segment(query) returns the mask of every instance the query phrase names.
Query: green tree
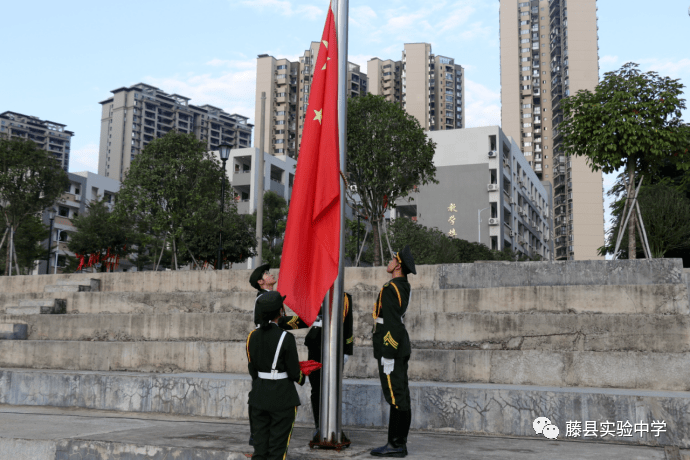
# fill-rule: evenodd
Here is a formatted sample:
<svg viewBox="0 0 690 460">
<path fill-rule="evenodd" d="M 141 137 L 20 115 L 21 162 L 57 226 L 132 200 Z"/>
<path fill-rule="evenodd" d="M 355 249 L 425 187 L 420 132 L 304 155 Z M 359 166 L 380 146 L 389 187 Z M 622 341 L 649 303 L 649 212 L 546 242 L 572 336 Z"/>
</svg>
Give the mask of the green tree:
<svg viewBox="0 0 690 460">
<path fill-rule="evenodd" d="M 44 209 L 54 204 L 69 185 L 68 177 L 54 157 L 41 149 L 33 142 L 14 139 L 0 139 L 0 201 L 7 235 L 12 239 L 24 221 L 39 213 Z M 5 250 L 7 254 L 6 258 L 5 275 L 9 274 L 9 252 Z M 4 243 L 13 244 L 8 237 Z"/>
<path fill-rule="evenodd" d="M 650 72 L 642 73 L 634 63 L 628 63 L 617 71 L 606 73 L 593 92 L 584 90 L 562 100 L 564 118 L 555 134 L 557 143 L 561 139 L 561 151 L 567 155 L 586 157 L 592 170 L 611 173 L 622 168 L 627 172 L 627 189 L 634 188 L 638 174 L 652 176 L 664 161 L 672 162 L 678 169 L 687 170 L 690 166 L 690 159 L 687 154 L 687 130 L 681 121 L 681 110 L 685 108 L 685 100 L 681 98 L 684 86 L 679 81 Z M 633 235 L 639 226 L 633 213 L 628 226 L 628 233 Z M 629 238 L 628 255 L 632 258 L 636 257 L 635 238 Z M 625 195 L 629 206 L 632 197 Z"/>
<path fill-rule="evenodd" d="M 415 263 L 422 265 L 461 263 L 472 263 L 476 261 L 518 261 L 541 260 L 540 256 L 532 259 L 507 248 L 502 251 L 495 251 L 482 244 L 448 236 L 436 228 L 428 228 L 407 218 L 397 218 L 390 223 L 389 230 L 389 236 L 392 246 L 399 248 L 409 245 L 415 258 Z"/>
<path fill-rule="evenodd" d="M 103 199 L 91 201 L 87 206 L 86 213 L 73 218 L 71 223 L 77 230 L 70 235 L 68 246 L 69 250 L 80 256 L 84 256 L 86 262 L 93 255 L 97 255 L 98 260 L 102 261 L 108 254 L 122 258 L 130 252 L 133 239 L 132 230 L 127 220 L 121 215 L 112 212 L 108 204 Z M 103 272 L 107 270 L 106 263 L 102 263 L 101 268 Z"/>
<path fill-rule="evenodd" d="M 25 219 L 17 230 L 14 237 L 14 241 L 17 258 L 17 263 L 20 274 L 30 274 L 36 265 L 36 261 L 46 259 L 48 255 L 48 251 L 41 243 L 48 238 L 49 232 L 47 226 L 42 223 L 41 218 L 37 215 L 32 215 Z M 0 271 L 4 272 L 7 258 L 7 249 L 8 245 L 5 245 L 0 252 Z"/>
<path fill-rule="evenodd" d="M 366 221 L 358 222 L 356 218 L 352 220 L 348 219 L 346 221 L 345 250 L 345 257 L 349 259 L 354 265 L 361 246 L 364 243 L 364 249 L 362 252 L 359 263 L 372 264 L 374 247 L 371 243 L 371 234 L 367 238 L 368 244 L 363 240 L 366 233 Z"/>
<path fill-rule="evenodd" d="M 251 224 L 254 220 L 249 216 L 238 214 L 235 204 L 231 203 L 226 206 L 223 218 L 222 237 L 223 246 L 222 251 L 223 264 L 239 263 L 255 255 L 256 244 L 255 229 Z M 206 219 L 204 223 L 195 227 L 185 226 L 183 230 L 184 250 L 181 258 L 186 262 L 193 262 L 197 267 L 207 263 L 212 266 L 216 266 L 221 225 L 220 213 L 216 211 Z"/>
<path fill-rule="evenodd" d="M 184 228 L 199 228 L 207 222 L 208 216 L 218 212 L 223 172 L 219 162 L 206 150 L 206 144 L 200 141 L 192 134 L 186 134 L 170 131 L 164 136 L 149 143 L 133 162 L 124 180 L 116 203 L 115 212 L 125 218 L 133 219 L 137 227 L 141 231 L 154 236 L 162 235 L 166 244 L 172 244 L 173 268 L 178 269 L 179 242 L 186 246 L 184 239 Z M 227 187 L 225 201 L 230 202 L 230 187 Z"/>
<path fill-rule="evenodd" d="M 690 249 L 690 199 L 684 194 L 675 188 L 664 184 L 657 184 L 642 187 L 638 198 L 643 221 L 651 252 L 654 258 L 663 258 L 669 253 Z M 614 225 L 609 232 L 608 242 L 601 252 L 606 253 L 613 253 L 616 240 L 618 236 L 618 224 L 621 218 L 624 200 L 620 199 L 612 205 Z M 614 188 L 619 191 L 625 187 L 620 179 Z M 629 234 L 622 236 L 623 246 L 628 242 Z M 628 252 L 623 250 L 621 256 L 630 258 Z"/>
<path fill-rule="evenodd" d="M 262 258 L 264 263 L 269 263 L 274 267 L 279 267 L 282 253 L 283 240 L 285 231 L 288 211 L 288 206 L 287 202 L 283 197 L 272 191 L 268 191 L 264 193 L 263 218 L 263 227 Z M 252 228 L 256 229 L 256 210 L 250 218 L 249 223 Z"/>
<path fill-rule="evenodd" d="M 435 144 L 427 136 L 417 120 L 396 104 L 387 101 L 381 96 L 368 95 L 363 97 L 353 98 L 348 101 L 347 139 L 347 173 L 349 183 L 355 187 L 356 191 L 348 188 L 351 202 L 360 201 L 365 214 L 369 217 L 373 228 L 374 265 L 380 265 L 379 226 L 387 208 L 394 207 L 397 199 L 406 197 L 418 186 L 431 182 L 438 183 L 435 179 L 436 168 L 433 163 Z M 359 200 L 354 199 L 354 192 L 358 195 Z"/>
</svg>

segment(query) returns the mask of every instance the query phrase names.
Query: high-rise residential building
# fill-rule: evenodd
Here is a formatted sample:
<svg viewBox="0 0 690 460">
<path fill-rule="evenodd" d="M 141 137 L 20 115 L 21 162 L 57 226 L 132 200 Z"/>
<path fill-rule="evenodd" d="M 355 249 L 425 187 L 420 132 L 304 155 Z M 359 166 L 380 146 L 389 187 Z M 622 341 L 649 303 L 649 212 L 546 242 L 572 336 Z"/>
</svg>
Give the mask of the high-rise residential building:
<svg viewBox="0 0 690 460">
<path fill-rule="evenodd" d="M 425 130 L 443 130 L 463 128 L 465 124 L 464 115 L 464 71 L 461 65 L 455 64 L 455 59 L 433 54 L 430 43 L 409 43 L 404 45 L 401 61 L 383 60 L 374 57 L 367 63 L 367 73 L 369 77 L 369 93 L 385 96 L 388 101 L 398 103 L 410 114 L 414 116 Z"/>
<path fill-rule="evenodd" d="M 565 157 L 560 149 L 558 125 L 563 119 L 561 104 L 562 98 L 581 90 L 594 90 L 598 82 L 598 60 L 597 7 L 596 0 L 582 0 L 566 2 L 566 0 L 500 0 L 501 83 L 502 127 L 506 134 L 519 141 L 521 149 L 539 178 L 552 184 L 554 196 L 554 231 L 555 255 L 557 260 L 601 259 L 596 250 L 604 244 L 604 222 L 602 173 L 592 173 L 584 158 Z"/>
<path fill-rule="evenodd" d="M 314 67 L 317 61 L 320 42 L 312 42 L 309 48 L 300 56 L 298 61 L 291 61 L 285 58 L 277 59 L 266 54 L 258 55 L 257 60 L 257 74 L 255 116 L 255 122 L 257 126 L 256 136 L 254 142 L 257 147 L 260 143 L 261 115 L 261 94 L 266 92 L 266 121 L 264 130 L 265 151 L 273 155 L 286 155 L 291 158 L 297 158 L 302 136 L 305 115 L 307 111 L 311 84 L 313 79 Z M 367 94 L 367 77 L 356 64 L 348 63 L 348 80 L 349 96 L 354 97 Z"/>
<path fill-rule="evenodd" d="M 142 83 L 127 88 L 123 87 L 111 91 L 113 96 L 101 102 L 102 110 L 98 171 L 100 175 L 122 181 L 124 173 L 129 169 L 131 162 L 149 142 L 164 135 L 172 129 L 182 133 L 192 133 L 207 145 L 208 151 L 217 150 L 219 145 L 228 144 L 235 148 L 250 147 L 253 124 L 248 124 L 248 117 L 236 114 L 229 114 L 217 107 L 209 105 L 196 106 L 189 103 L 190 98 L 174 94 L 168 94 L 155 87 Z"/>
<path fill-rule="evenodd" d="M 74 133 L 65 129 L 66 125 L 45 120 L 42 120 L 34 116 L 25 115 L 15 112 L 7 111 L 0 114 L 0 137 L 15 138 L 33 141 L 40 148 L 52 154 L 64 170 L 68 172 L 69 166 L 69 159 L 71 138 Z"/>
</svg>

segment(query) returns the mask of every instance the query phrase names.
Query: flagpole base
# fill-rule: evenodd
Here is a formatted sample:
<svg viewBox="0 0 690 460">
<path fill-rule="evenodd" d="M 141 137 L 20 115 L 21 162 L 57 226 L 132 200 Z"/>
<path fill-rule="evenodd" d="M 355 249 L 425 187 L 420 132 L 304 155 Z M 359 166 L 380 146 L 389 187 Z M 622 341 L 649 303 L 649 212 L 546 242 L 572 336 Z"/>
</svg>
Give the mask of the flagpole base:
<svg viewBox="0 0 690 460">
<path fill-rule="evenodd" d="M 335 450 L 339 452 L 343 449 L 350 447 L 351 442 L 345 433 L 341 433 L 341 442 L 339 443 L 335 441 L 335 435 L 332 436 L 331 441 L 323 440 L 325 441 L 315 441 L 313 440 L 309 442 L 309 447 L 313 449 L 314 448 Z"/>
</svg>

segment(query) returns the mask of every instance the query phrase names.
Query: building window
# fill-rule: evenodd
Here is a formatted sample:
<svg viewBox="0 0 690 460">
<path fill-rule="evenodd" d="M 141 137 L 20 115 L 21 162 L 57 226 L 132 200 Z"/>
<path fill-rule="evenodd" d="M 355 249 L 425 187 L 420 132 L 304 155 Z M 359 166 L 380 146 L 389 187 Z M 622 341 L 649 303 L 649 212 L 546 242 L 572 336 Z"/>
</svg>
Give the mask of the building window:
<svg viewBox="0 0 690 460">
<path fill-rule="evenodd" d="M 69 218 L 69 208 L 64 206 L 59 206 L 58 209 L 58 215 L 61 217 Z"/>
</svg>

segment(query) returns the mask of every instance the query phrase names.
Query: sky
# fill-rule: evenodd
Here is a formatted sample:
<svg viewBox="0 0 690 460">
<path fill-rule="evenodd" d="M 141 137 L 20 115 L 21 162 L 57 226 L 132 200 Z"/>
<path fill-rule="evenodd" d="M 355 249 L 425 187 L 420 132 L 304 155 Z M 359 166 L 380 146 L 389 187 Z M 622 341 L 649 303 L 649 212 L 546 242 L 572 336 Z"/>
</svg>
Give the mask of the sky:
<svg viewBox="0 0 690 460">
<path fill-rule="evenodd" d="M 312 42 L 320 40 L 329 0 L 200 0 L 190 1 L 122 0 L 114 3 L 70 0 L 59 3 L 37 0 L 30 2 L 8 2 L 2 9 L 2 31 L 5 42 L 0 58 L 0 113 L 9 110 L 68 125 L 73 133 L 69 171 L 97 171 L 101 112 L 99 102 L 109 98 L 112 90 L 144 81 L 165 91 L 190 97 L 193 105 L 209 104 L 250 117 L 253 124 L 257 54 L 268 54 L 278 58 L 297 59 Z M 500 83 L 499 2 L 495 0 L 438 0 L 431 2 L 404 0 L 374 1 L 350 0 L 349 59 L 365 68 L 369 58 L 400 59 L 404 43 L 431 42 L 433 53 L 451 57 L 465 68 L 466 127 L 500 125 Z M 690 84 L 690 0 L 664 0 L 653 2 L 638 0 L 602 0 L 598 1 L 600 62 L 601 73 L 618 69 L 627 62 L 639 63 L 643 71 L 652 70 Z M 605 186 L 608 190 L 616 176 L 605 176 Z M 683 117 L 690 123 L 690 111 L 686 110 Z"/>
</svg>

